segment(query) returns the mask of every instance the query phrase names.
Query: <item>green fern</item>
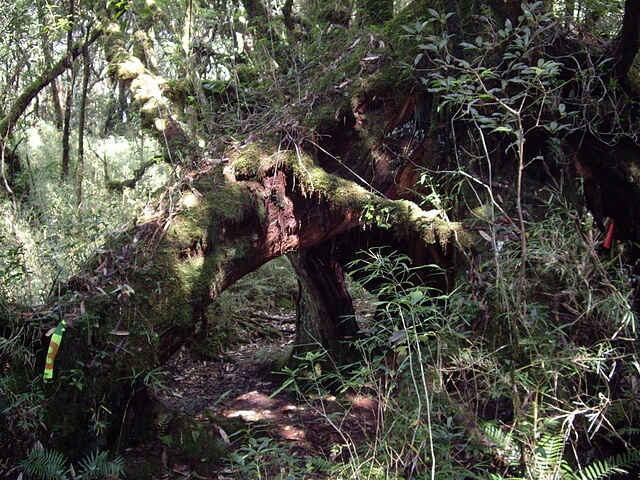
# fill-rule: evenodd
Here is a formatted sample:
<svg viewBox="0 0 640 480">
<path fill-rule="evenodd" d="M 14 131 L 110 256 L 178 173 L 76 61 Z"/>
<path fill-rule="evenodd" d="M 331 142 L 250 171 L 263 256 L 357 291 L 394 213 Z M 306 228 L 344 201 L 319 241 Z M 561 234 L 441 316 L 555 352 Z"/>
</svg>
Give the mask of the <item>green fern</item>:
<svg viewBox="0 0 640 480">
<path fill-rule="evenodd" d="M 120 456 L 111 461 L 108 460 L 108 452 L 104 451 L 99 453 L 97 451 L 88 455 L 82 460 L 79 462 L 80 472 L 77 478 L 79 480 L 98 480 L 107 476 L 118 477 L 122 476 L 124 472 L 124 461 Z"/>
<path fill-rule="evenodd" d="M 622 427 L 616 430 L 616 434 L 619 436 L 625 436 L 640 435 L 640 428 L 635 427 L 631 426 L 625 426 L 627 427 Z"/>
<path fill-rule="evenodd" d="M 67 479 L 68 468 L 67 465 L 67 460 L 64 455 L 57 451 L 44 449 L 41 445 L 37 445 L 29 454 L 27 458 L 20 462 L 20 466 L 24 474 L 28 477 L 32 477 L 41 480 L 63 480 Z"/>
<path fill-rule="evenodd" d="M 595 462 L 587 466 L 581 471 L 575 472 L 567 465 L 564 466 L 565 474 L 564 478 L 568 480 L 599 480 L 604 479 L 615 473 L 628 473 L 624 468 L 640 462 L 640 453 L 636 452 L 627 452 L 603 459 Z"/>
<path fill-rule="evenodd" d="M 312 457 L 307 461 L 308 466 L 316 470 L 323 472 L 330 472 L 336 466 L 334 462 L 322 457 Z"/>
<path fill-rule="evenodd" d="M 563 434 L 546 432 L 538 440 L 534 454 L 533 478 L 540 479 L 557 479 L 563 465 L 563 458 L 565 443 L 565 439 Z"/>
<path fill-rule="evenodd" d="M 488 423 L 481 426 L 481 429 L 484 435 L 494 444 L 497 451 L 504 460 L 510 465 L 518 464 L 517 463 L 520 457 L 520 450 L 512 434 L 506 432 L 494 424 Z"/>
</svg>

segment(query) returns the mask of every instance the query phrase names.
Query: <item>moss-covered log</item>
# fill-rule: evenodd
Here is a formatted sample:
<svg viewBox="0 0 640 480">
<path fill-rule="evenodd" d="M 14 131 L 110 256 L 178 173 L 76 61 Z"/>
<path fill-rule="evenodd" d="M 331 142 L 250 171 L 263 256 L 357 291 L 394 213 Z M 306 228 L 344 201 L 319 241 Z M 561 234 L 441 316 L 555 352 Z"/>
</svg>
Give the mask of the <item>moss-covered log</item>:
<svg viewBox="0 0 640 480">
<path fill-rule="evenodd" d="M 274 105 L 263 135 L 251 133 L 255 142 L 238 142 L 228 159 L 212 162 L 201 156 L 171 110 L 168 82 L 153 73 L 141 59 L 131 54 L 119 25 L 107 27 L 106 54 L 113 76 L 127 85 L 146 125 L 165 148 L 167 158 L 180 165 L 181 181 L 167 192 L 161 209 L 95 253 L 91 267 L 66 283 L 58 309 L 43 325 L 50 328 L 62 317 L 70 325 L 58 357 L 55 382 L 45 390 L 55 407 L 50 410 L 55 430 L 49 437 L 90 450 L 101 441 L 120 446 L 128 432 L 136 432 L 136 422 L 149 420 L 140 407 L 146 406 L 144 392 L 158 381 L 154 374 L 197 330 L 207 327 L 207 307 L 231 284 L 277 256 L 294 253 L 301 286 L 296 352 L 304 354 L 305 346 L 317 343 L 330 351 L 335 361 L 348 361 L 352 352 L 343 344 L 357 334 L 351 302 L 344 284 L 345 266 L 359 248 L 388 243 L 409 254 L 416 263 L 450 266 L 454 245 L 465 243 L 463 228 L 436 202 L 429 204 L 425 198 L 437 188 L 420 184 L 423 171 L 442 179 L 445 171 L 457 170 L 482 186 L 514 198 L 514 159 L 503 135 L 492 131 L 482 152 L 462 166 L 459 159 L 473 150 L 474 130 L 463 120 L 450 118 L 446 108 L 436 108 L 438 101 L 407 68 L 399 70 L 393 62 L 400 49 L 409 48 L 401 60 L 413 62 L 416 52 L 400 37 L 392 49 L 376 30 L 340 41 L 338 34 L 324 50 L 340 51 L 326 63 L 304 71 L 314 87 L 306 97 Z M 587 204 L 598 220 L 608 215 L 619 221 L 619 235 L 639 241 L 637 202 L 626 204 L 625 195 L 638 200 L 638 148 L 631 140 L 612 146 L 579 130 L 572 157 L 561 168 L 584 180 Z M 110 411 L 108 428 L 87 445 L 81 437 L 96 423 L 95 412 Z M 547 138 L 527 143 L 526 164 L 534 166 Z M 541 178 L 525 177 L 524 190 L 535 197 Z M 461 218 L 482 199 L 470 195 L 459 208 Z M 506 18 L 514 18 L 514 1 L 498 6 Z M 443 290 L 451 288 L 451 271 L 437 285 Z M 459 8 L 456 2 L 446 2 L 451 13 Z M 388 1 L 367 3 L 389 7 Z M 79 378 L 84 379 L 83 390 L 77 388 Z"/>
<path fill-rule="evenodd" d="M 381 224 L 401 234 L 413 235 L 428 243 L 454 241 L 459 226 L 448 222 L 435 210 L 426 212 L 410 201 L 386 199 L 350 181 L 325 172 L 311 154 L 251 146 L 234 153 L 227 165 L 202 168 L 158 214 L 119 236 L 96 253 L 92 267 L 67 283 L 64 316 L 69 327 L 56 364 L 56 389 L 65 384 L 79 364 L 86 365 L 90 384 L 82 396 L 67 386 L 57 395 L 72 396 L 75 403 L 85 404 L 87 413 L 96 409 L 95 399 L 104 399 L 104 407 L 115 414 L 108 436 L 112 442 L 121 443 L 120 435 L 131 430 L 130 419 L 138 392 L 154 383 L 149 373 L 169 359 L 189 338 L 197 328 L 204 328 L 208 321 L 207 308 L 226 287 L 275 257 L 296 251 L 305 252 L 351 230 Z M 328 323 L 319 324 L 315 332 L 301 331 L 300 338 L 315 336 L 321 344 L 337 354 L 346 352 L 342 343 L 357 333 L 352 319 L 343 323 L 334 321 L 352 313 L 350 301 L 334 265 L 325 266 L 315 257 L 302 254 L 299 267 L 306 294 L 324 299 Z M 58 435 L 64 440 L 72 432 L 85 431 L 91 418 L 60 408 L 56 425 L 74 425 Z M 330 295 L 345 295 L 340 302 L 331 301 Z M 333 281 L 322 284 L 325 273 Z M 73 422 L 63 420 L 67 415 L 73 416 Z M 317 292 L 320 286 L 329 296 Z"/>
</svg>

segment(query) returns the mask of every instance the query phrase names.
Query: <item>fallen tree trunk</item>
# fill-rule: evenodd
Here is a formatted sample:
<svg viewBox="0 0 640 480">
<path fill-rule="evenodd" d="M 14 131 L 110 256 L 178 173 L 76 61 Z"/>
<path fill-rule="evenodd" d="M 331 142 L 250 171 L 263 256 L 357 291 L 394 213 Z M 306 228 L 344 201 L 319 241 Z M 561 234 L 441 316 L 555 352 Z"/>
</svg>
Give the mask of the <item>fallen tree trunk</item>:
<svg viewBox="0 0 640 480">
<path fill-rule="evenodd" d="M 253 143 L 236 148 L 225 165 L 207 161 L 170 112 L 163 94 L 168 83 L 147 71 L 141 61 L 129 56 L 115 26 L 106 44 L 114 76 L 127 83 L 142 112 L 144 125 L 154 130 L 157 139 L 166 147 L 167 159 L 180 167 L 181 180 L 168 192 L 159 211 L 97 252 L 90 269 L 67 281 L 59 310 L 45 324 L 48 328 L 64 317 L 69 327 L 56 362 L 57 376 L 67 375 L 83 364 L 87 381 L 83 391 L 68 390 L 58 393 L 58 382 L 46 392 L 64 399 L 60 408 L 51 410 L 50 415 L 57 416 L 55 436 L 76 448 L 91 448 L 80 438 L 92 421 L 91 412 L 102 407 L 114 414 L 107 434 L 111 444 L 119 444 L 135 424 L 131 418 L 148 419 L 141 412 L 145 391 L 161 382 L 153 373 L 185 343 L 196 329 L 206 329 L 208 306 L 230 285 L 275 257 L 293 252 L 301 286 L 296 348 L 297 355 L 317 346 L 325 348 L 336 362 L 349 362 L 355 353 L 345 346 L 358 332 L 344 279 L 345 267 L 360 248 L 391 243 L 421 264 L 453 265 L 454 246 L 462 234 L 460 224 L 452 223 L 436 205 L 420 208 L 416 202 L 426 190 L 416 191 L 421 168 L 437 173 L 463 168 L 457 162 L 458 151 L 472 142 L 470 130 L 456 122 L 460 143 L 452 135 L 448 116 L 436 108 L 437 100 L 419 86 L 399 88 L 395 80 L 373 85 L 345 103 L 339 84 L 325 94 L 327 114 L 313 120 L 313 135 L 284 114 L 276 133 L 287 139 L 285 151 L 278 145 Z M 608 164 L 588 154 L 598 151 L 594 147 L 571 160 L 577 171 L 597 193 L 587 205 L 598 215 L 614 214 L 613 202 L 597 210 L 622 177 L 612 175 L 604 186 L 592 172 Z M 490 138 L 491 165 L 501 173 L 506 198 L 513 197 L 514 159 L 506 153 L 499 135 Z M 636 207 L 630 207 L 619 232 L 637 241 Z M 441 291 L 452 288 L 455 269 L 438 279 Z M 467 174 L 493 189 L 491 174 L 484 183 L 482 165 Z M 384 60 L 384 56 L 368 55 L 362 65 Z M 628 170 L 638 162 L 634 146 Z M 606 151 L 606 158 L 613 159 L 621 150 Z M 465 211 L 480 201 L 473 197 L 471 204 L 458 207 Z M 370 35 L 371 49 L 381 43 Z M 605 143 L 589 138 L 602 149 Z M 72 412 L 64 408 L 70 404 L 77 406 Z M 535 178 L 525 185 L 537 186 Z M 622 199 L 622 188 L 614 197 Z"/>
<path fill-rule="evenodd" d="M 156 216 L 119 235 L 114 241 L 97 252 L 91 269 L 72 278 L 65 286 L 65 297 L 61 305 L 68 328 L 56 362 L 56 376 L 66 376 L 80 362 L 87 367 L 86 376 L 92 380 L 80 397 L 74 390 L 66 392 L 80 408 L 66 414 L 56 410 L 55 415 L 73 415 L 73 431 L 86 431 L 90 413 L 97 399 L 105 399 L 105 406 L 119 420 L 112 425 L 109 437 L 118 444 L 131 427 L 125 417 L 136 414 L 131 407 L 134 398 L 153 383 L 148 374 L 168 360 L 190 337 L 197 328 L 204 329 L 208 321 L 207 308 L 227 287 L 273 258 L 292 252 L 300 252 L 296 262 L 308 308 L 315 308 L 305 328 L 298 328 L 298 343 L 318 345 L 327 349 L 338 363 L 354 358 L 344 343 L 357 334 L 351 301 L 345 288 L 341 265 L 330 263 L 328 251 L 322 256 L 308 252 L 337 236 L 366 225 L 362 215 L 363 210 L 369 209 L 371 226 L 382 213 L 386 221 L 425 240 L 452 238 L 458 226 L 425 212 L 408 200 L 393 201 L 373 194 L 357 184 L 327 173 L 307 154 L 248 146 L 233 155 L 228 164 L 202 168 L 197 176 L 183 186 Z"/>
</svg>

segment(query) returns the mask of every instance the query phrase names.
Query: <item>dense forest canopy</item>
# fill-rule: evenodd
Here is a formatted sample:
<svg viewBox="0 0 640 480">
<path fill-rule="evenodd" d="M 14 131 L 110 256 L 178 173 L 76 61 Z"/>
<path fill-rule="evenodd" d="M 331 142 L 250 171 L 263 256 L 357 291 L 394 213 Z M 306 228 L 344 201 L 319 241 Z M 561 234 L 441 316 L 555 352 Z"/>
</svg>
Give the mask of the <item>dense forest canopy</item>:
<svg viewBox="0 0 640 480">
<path fill-rule="evenodd" d="M 0 467 L 16 478 L 75 478 L 67 460 L 85 468 L 78 478 L 119 477 L 127 470 L 121 451 L 159 435 L 158 412 L 148 408 L 157 396 L 163 366 L 186 344 L 223 337 L 216 303 L 225 290 L 273 259 L 287 255 L 298 283 L 295 346 L 279 367 L 291 374 L 285 385 L 304 395 L 305 386 L 338 395 L 356 391 L 377 399 L 377 440 L 357 448 L 345 439 L 349 456 L 328 454 L 307 464 L 333 478 L 593 478 L 633 471 L 638 460 L 637 262 L 640 231 L 639 65 L 640 1 L 596 0 L 549 2 L 438 0 L 271 0 L 63 2 L 2 2 L 4 19 L 0 27 L 0 337 L 1 371 Z M 376 315 L 364 323 L 354 304 L 355 284 L 367 291 Z M 222 442 L 233 460 L 250 447 L 228 443 Z M 161 473 L 133 474 L 129 478 L 159 478 Z M 53 379 L 41 380 L 46 361 Z"/>
</svg>

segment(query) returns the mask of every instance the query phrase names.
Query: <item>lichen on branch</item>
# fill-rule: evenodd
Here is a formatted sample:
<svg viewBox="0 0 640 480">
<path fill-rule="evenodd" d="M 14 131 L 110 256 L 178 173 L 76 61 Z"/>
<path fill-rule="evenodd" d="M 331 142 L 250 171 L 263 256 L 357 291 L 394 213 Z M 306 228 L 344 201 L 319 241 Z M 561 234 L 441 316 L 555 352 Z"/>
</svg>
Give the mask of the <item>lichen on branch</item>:
<svg viewBox="0 0 640 480">
<path fill-rule="evenodd" d="M 118 24 L 112 23 L 106 28 L 105 48 L 110 74 L 127 85 L 135 102 L 139 105 L 143 126 L 150 129 L 154 134 L 159 143 L 165 147 L 167 159 L 173 163 L 186 164 L 194 156 L 196 149 L 194 144 L 173 115 L 165 96 L 165 92 L 168 87 L 168 82 L 163 77 L 152 74 L 139 58 L 129 53 L 126 47 L 125 37 Z"/>
</svg>

